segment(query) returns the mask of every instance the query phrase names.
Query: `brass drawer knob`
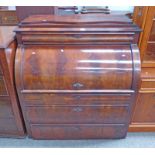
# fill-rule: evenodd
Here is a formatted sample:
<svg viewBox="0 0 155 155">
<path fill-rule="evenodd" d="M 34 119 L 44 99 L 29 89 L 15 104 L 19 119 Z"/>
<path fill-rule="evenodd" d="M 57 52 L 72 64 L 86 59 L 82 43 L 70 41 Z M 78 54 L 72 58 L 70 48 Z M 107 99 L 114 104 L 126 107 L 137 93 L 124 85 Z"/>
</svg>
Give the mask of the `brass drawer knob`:
<svg viewBox="0 0 155 155">
<path fill-rule="evenodd" d="M 74 34 L 73 37 L 79 39 L 77 38 L 81 38 L 81 35 L 79 34 Z"/>
<path fill-rule="evenodd" d="M 79 99 L 77 100 L 81 99 L 81 96 L 79 95 L 75 95 L 73 96 L 75 99 Z"/>
<path fill-rule="evenodd" d="M 80 83 L 76 82 L 78 83 L 74 83 L 73 86 L 73 88 L 80 89 L 80 88 L 84 87 L 84 85 Z"/>
<path fill-rule="evenodd" d="M 83 110 L 83 108 L 79 107 L 74 107 L 73 110 L 75 112 L 82 112 Z"/>
</svg>

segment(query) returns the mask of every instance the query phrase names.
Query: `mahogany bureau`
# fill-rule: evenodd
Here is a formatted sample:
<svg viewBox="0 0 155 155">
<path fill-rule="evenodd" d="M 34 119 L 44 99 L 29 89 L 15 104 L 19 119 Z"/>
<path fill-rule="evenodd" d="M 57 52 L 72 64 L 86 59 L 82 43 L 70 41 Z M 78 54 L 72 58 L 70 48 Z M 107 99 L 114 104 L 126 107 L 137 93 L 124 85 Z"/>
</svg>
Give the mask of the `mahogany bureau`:
<svg viewBox="0 0 155 155">
<path fill-rule="evenodd" d="M 13 26 L 0 26 L 0 136 L 15 137 L 23 137 L 24 135 L 24 129 L 18 101 L 14 83 L 14 63 L 15 53 L 17 45 L 15 38 L 15 33 L 12 31 L 16 28 Z"/>
<path fill-rule="evenodd" d="M 37 139 L 77 139 L 110 138 L 123 138 L 126 136 L 131 117 L 131 113 L 137 93 L 139 81 L 140 68 L 139 51 L 137 47 L 137 41 L 140 29 L 128 18 L 122 15 L 75 15 L 65 16 L 43 15 L 30 16 L 21 22 L 16 30 L 16 34 L 18 42 L 18 47 L 15 60 L 15 77 L 16 85 L 28 134 L 28 136 Z"/>
</svg>

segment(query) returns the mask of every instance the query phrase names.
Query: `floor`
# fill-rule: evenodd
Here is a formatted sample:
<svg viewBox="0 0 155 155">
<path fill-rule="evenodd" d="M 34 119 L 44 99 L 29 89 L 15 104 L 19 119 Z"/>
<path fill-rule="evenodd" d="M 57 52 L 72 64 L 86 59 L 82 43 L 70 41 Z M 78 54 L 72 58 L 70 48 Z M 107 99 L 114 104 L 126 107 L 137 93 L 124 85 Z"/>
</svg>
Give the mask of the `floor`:
<svg viewBox="0 0 155 155">
<path fill-rule="evenodd" d="M 0 138 L 0 148 L 5 148 L 9 147 L 14 148 L 18 147 L 23 148 L 32 147 L 30 148 L 38 147 L 57 148 L 61 147 L 62 148 L 69 148 L 67 147 L 76 148 L 91 148 L 89 147 L 96 148 L 124 148 L 122 147 L 128 148 L 132 148 L 130 147 L 137 148 L 142 147 L 155 148 L 155 132 L 153 133 L 146 133 L 140 132 L 142 133 L 128 133 L 126 139 L 112 140 L 33 140 L 29 138 L 21 139 L 2 138 Z"/>
</svg>

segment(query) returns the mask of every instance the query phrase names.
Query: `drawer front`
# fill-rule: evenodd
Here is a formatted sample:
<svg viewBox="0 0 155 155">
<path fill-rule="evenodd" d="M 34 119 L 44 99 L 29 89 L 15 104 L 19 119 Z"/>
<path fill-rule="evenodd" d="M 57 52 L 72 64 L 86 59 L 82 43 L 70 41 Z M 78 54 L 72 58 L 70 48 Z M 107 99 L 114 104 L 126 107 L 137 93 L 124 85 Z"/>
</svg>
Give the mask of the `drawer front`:
<svg viewBox="0 0 155 155">
<path fill-rule="evenodd" d="M 64 34 L 60 33 L 62 34 L 49 34 L 51 35 L 46 34 L 38 35 L 33 34 L 27 35 L 29 34 L 24 35 L 23 33 L 22 38 L 22 40 L 23 44 L 35 42 L 40 43 L 50 44 L 48 43 L 55 44 L 71 44 L 69 43 L 76 44 L 94 43 L 96 42 L 97 44 L 107 42 L 126 42 L 130 43 L 134 41 L 134 34 L 130 33 L 132 34 L 78 34 Z"/>
<path fill-rule="evenodd" d="M 89 123 L 87 124 L 96 123 L 125 123 L 128 121 L 129 113 L 129 107 L 127 106 L 43 106 L 39 107 L 26 107 L 26 115 L 28 119 L 31 123 L 60 123 Z"/>
<path fill-rule="evenodd" d="M 127 131 L 127 127 L 124 125 L 112 125 L 108 124 L 102 125 L 93 125 L 95 124 L 81 125 L 72 124 L 70 125 L 53 125 L 39 124 L 41 125 L 35 124 L 31 124 L 31 127 L 32 137 L 36 139 L 96 139 L 107 138 L 111 139 L 116 138 L 124 138 L 126 135 Z"/>
<path fill-rule="evenodd" d="M 12 118 L 13 116 L 13 112 L 11 107 L 11 103 L 8 97 L 0 97 L 0 118 Z"/>
<path fill-rule="evenodd" d="M 154 68 L 150 68 L 146 67 L 148 68 L 142 68 L 141 75 L 142 80 L 145 79 L 155 79 L 155 69 Z"/>
<path fill-rule="evenodd" d="M 5 82 L 2 75 L 1 77 L 0 75 L 0 96 L 7 95 L 8 94 L 6 88 Z"/>
<path fill-rule="evenodd" d="M 152 78 L 151 80 L 148 79 L 147 81 L 146 79 L 144 80 L 142 79 L 141 85 L 141 89 L 155 89 L 155 78 L 153 82 Z"/>
<path fill-rule="evenodd" d="M 24 103 L 27 105 L 48 105 L 103 105 L 101 104 L 108 105 L 118 105 L 123 104 L 121 105 L 127 104 L 129 103 L 132 96 L 131 94 L 79 94 L 81 93 L 77 94 L 38 94 L 32 93 L 34 94 L 23 94 Z"/>
<path fill-rule="evenodd" d="M 138 97 L 137 103 L 136 105 L 134 114 L 132 122 L 135 123 L 154 123 L 155 121 L 155 93 L 140 93 Z"/>
<path fill-rule="evenodd" d="M 38 45 L 34 47 L 27 46 L 22 50 L 26 52 L 24 52 L 22 60 L 23 65 L 21 67 L 22 72 L 21 79 L 23 84 L 24 90 L 85 90 L 122 89 L 131 89 L 132 83 L 132 79 L 133 65 L 130 46 L 126 45 L 107 45 L 96 47 L 76 47 L 70 46 L 62 48 L 60 47 L 42 47 Z"/>
</svg>

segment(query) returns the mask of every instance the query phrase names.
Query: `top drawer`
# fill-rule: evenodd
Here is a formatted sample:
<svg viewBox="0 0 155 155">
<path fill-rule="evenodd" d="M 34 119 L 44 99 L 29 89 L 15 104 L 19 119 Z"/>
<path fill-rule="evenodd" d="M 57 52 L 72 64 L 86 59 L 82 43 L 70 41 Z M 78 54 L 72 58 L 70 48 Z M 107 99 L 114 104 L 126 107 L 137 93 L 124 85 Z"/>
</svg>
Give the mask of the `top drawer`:
<svg viewBox="0 0 155 155">
<path fill-rule="evenodd" d="M 93 43 L 97 44 L 102 43 L 116 42 L 121 43 L 119 42 L 131 43 L 134 41 L 135 35 L 134 33 L 103 33 L 97 34 L 93 33 L 87 34 L 78 33 L 68 34 L 64 34 L 60 33 L 62 34 L 22 34 L 21 39 L 22 43 L 25 44 L 33 44 L 31 43 L 44 44 L 80 44 Z"/>
</svg>

